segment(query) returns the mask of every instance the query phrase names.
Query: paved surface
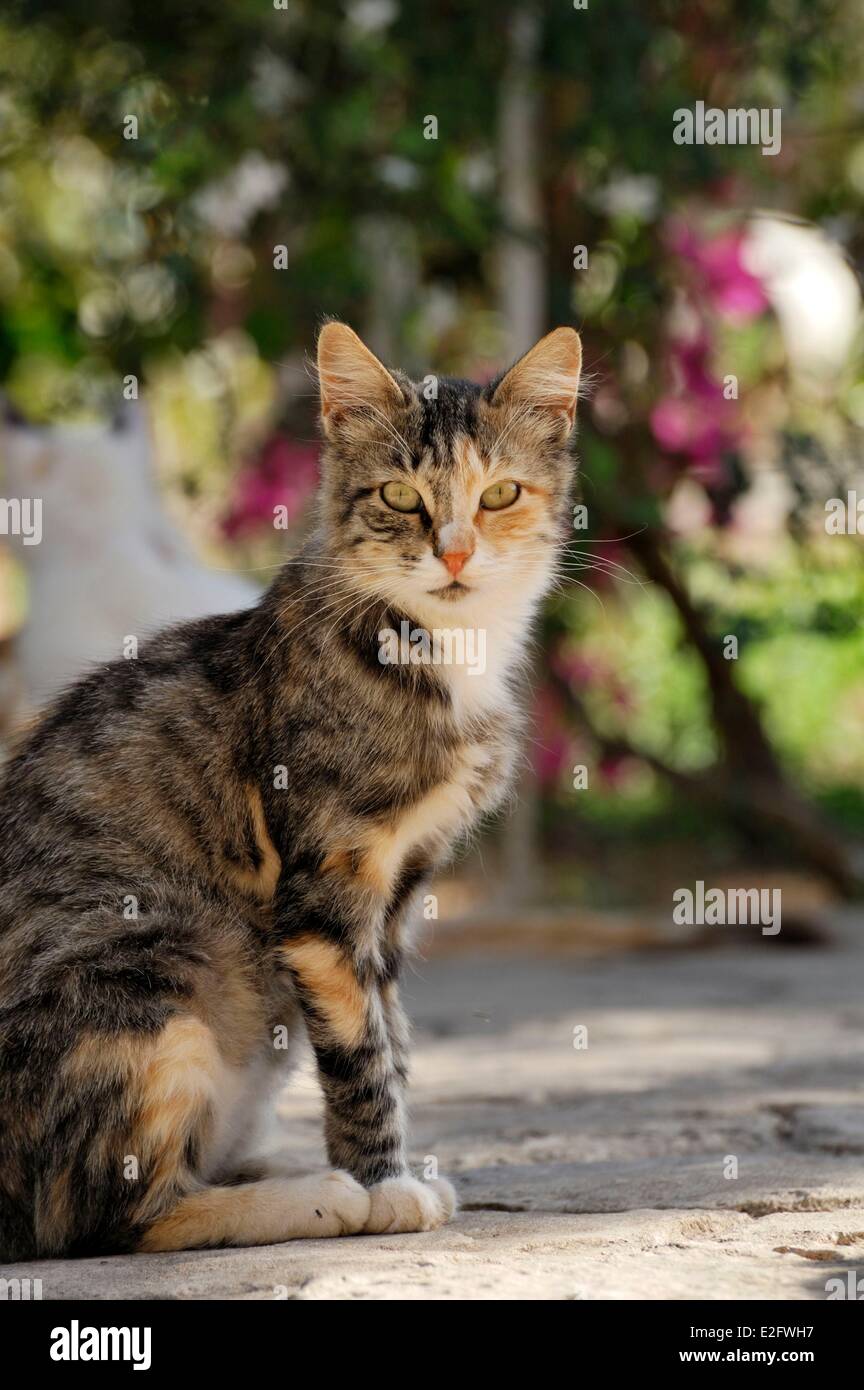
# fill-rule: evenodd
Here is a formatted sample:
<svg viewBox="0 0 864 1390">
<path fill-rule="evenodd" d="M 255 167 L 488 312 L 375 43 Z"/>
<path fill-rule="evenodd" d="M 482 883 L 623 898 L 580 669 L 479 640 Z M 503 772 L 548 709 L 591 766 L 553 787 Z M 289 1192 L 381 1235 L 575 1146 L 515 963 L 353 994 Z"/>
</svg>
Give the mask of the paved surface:
<svg viewBox="0 0 864 1390">
<path fill-rule="evenodd" d="M 420 964 L 406 990 L 415 1025 L 413 1156 L 433 1158 L 456 1182 L 464 1208 L 452 1225 L 425 1235 L 297 1242 L 268 1248 L 35 1264 L 2 1272 L 43 1278 L 43 1298 L 206 1299 L 825 1299 L 825 1281 L 852 1268 L 864 1275 L 864 921 L 839 916 L 833 946 L 794 949 L 775 939 L 709 951 L 661 951 L 605 961 L 532 957 L 435 959 Z M 311 1067 L 297 1076 L 280 1104 L 279 1152 L 300 1164 L 321 1164 L 319 1102 Z M 587 1027 L 587 1047 L 574 1048 L 574 1027 Z"/>
</svg>

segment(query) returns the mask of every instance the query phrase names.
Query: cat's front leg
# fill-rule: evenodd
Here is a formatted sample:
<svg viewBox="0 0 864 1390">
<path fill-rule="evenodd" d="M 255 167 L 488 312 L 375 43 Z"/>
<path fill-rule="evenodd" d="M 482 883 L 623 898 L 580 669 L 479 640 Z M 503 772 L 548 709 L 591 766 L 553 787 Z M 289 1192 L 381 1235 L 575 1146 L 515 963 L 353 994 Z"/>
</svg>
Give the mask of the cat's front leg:
<svg viewBox="0 0 864 1390">
<path fill-rule="evenodd" d="M 310 932 L 291 934 L 281 948 L 282 961 L 291 974 L 313 1046 L 326 1105 L 325 1133 L 328 1155 L 334 1167 L 347 1170 L 369 1190 L 372 1202 L 367 1232 L 397 1232 L 435 1229 L 451 1216 L 455 1207 L 455 1193 L 446 1181 L 420 1182 L 411 1175 L 407 1167 L 404 1093 L 404 1021 L 395 1029 L 395 985 L 377 960 L 359 955 L 330 936 Z"/>
<path fill-rule="evenodd" d="M 457 1198 L 452 1185 L 444 1178 L 431 1178 L 420 1181 L 406 1173 L 394 1179 L 382 1181 L 371 1189 L 372 1205 L 365 1231 L 375 1233 L 434 1228 L 442 1222 L 437 1209 L 443 1206 L 443 1221 L 449 1220 L 456 1210 Z M 400 1002 L 394 968 L 398 958 L 394 954 L 387 968 L 387 978 L 381 988 L 381 1000 L 396 1073 L 403 1087 L 407 1084 L 407 1071 L 410 1031 L 407 1019 Z M 431 1225 L 425 1223 L 430 1214 L 432 1218 Z"/>
</svg>

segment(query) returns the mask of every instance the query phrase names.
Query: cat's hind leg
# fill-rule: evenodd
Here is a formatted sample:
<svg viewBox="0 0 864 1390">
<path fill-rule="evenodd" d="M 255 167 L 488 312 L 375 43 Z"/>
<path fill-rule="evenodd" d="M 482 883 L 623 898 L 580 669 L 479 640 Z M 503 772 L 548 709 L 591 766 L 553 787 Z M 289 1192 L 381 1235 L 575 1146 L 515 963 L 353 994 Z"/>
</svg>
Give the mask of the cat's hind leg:
<svg viewBox="0 0 864 1390">
<path fill-rule="evenodd" d="M 231 1245 L 242 1246 L 276 1243 L 296 1238 L 330 1237 L 359 1232 L 368 1218 L 371 1198 L 351 1176 L 339 1171 L 293 1179 L 276 1178 L 224 1186 L 206 1183 L 196 1170 L 205 1157 L 222 1099 L 232 1089 L 225 1076 L 226 1069 L 211 1030 L 196 1017 L 177 1017 L 166 1025 L 139 1079 L 142 1093 L 137 1126 L 149 1186 L 134 1214 L 135 1225 L 144 1227 L 137 1248 L 143 1251 L 162 1251 Z"/>
<path fill-rule="evenodd" d="M 370 1196 L 350 1175 L 339 1171 L 296 1179 L 273 1178 L 230 1186 L 208 1182 L 208 1158 L 237 1079 L 216 1043 L 214 1031 L 196 1015 L 175 1013 L 155 1032 L 91 1033 L 80 1038 L 59 1069 L 53 1099 L 51 1158 L 38 1185 L 35 1219 L 38 1253 L 79 1255 L 122 1250 L 158 1251 L 231 1245 L 243 1246 L 360 1232 L 370 1215 Z"/>
<path fill-rule="evenodd" d="M 346 1172 L 334 1171 L 295 1179 L 270 1179 L 236 1186 L 207 1187 L 181 1197 L 165 1214 L 155 1219 L 145 1231 L 137 1248 L 146 1252 L 169 1251 L 218 1246 L 249 1246 L 278 1243 L 292 1239 L 328 1237 L 359 1233 L 363 1229 L 370 1214 L 370 1195 Z"/>
</svg>

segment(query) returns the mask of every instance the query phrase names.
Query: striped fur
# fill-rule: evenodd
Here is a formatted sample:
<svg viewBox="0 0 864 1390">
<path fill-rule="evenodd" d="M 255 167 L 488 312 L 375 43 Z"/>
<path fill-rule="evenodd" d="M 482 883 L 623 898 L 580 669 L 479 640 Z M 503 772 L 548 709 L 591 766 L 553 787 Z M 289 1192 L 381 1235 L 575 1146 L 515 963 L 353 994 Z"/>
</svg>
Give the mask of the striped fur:
<svg viewBox="0 0 864 1390">
<path fill-rule="evenodd" d="M 254 609 L 177 626 L 141 644 L 138 659 L 114 661 L 79 681 L 50 708 L 6 771 L 0 809 L 0 1257 L 8 1259 L 260 1242 L 363 1230 L 425 1229 L 447 1218 L 454 1205 L 448 1185 L 416 1184 L 407 1172 L 404 1103 L 408 1037 L 397 993 L 410 900 L 425 878 L 505 795 L 516 764 L 520 721 L 512 688 L 533 613 L 549 582 L 564 521 L 571 470 L 567 444 L 578 375 L 578 338 L 560 329 L 530 354 L 527 386 L 516 368 L 488 388 L 442 379 L 436 401 L 376 362 L 348 329 L 331 323 L 321 336 L 322 413 L 327 442 L 317 531 Z M 239 1182 L 259 1103 L 285 1078 L 296 1037 L 310 1038 L 326 1103 L 325 1138 L 335 1176 Z M 405 620 L 430 626 L 482 624 L 488 631 L 489 669 L 479 678 L 454 668 L 381 664 L 378 633 Z M 407 479 L 425 498 L 422 515 L 391 512 L 379 494 L 383 481 Z M 518 504 L 500 514 L 481 510 L 479 492 L 503 475 L 523 486 Z M 442 540 L 455 526 L 474 548 L 457 584 L 442 563 Z M 545 352 L 556 391 L 535 401 Z"/>
</svg>

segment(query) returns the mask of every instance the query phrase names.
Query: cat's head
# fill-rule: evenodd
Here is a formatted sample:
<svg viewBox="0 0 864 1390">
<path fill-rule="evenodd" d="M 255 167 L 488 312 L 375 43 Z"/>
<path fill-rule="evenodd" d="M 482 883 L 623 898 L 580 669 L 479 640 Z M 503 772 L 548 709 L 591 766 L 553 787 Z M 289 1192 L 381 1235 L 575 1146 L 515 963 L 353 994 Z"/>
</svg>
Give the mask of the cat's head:
<svg viewBox="0 0 864 1390">
<path fill-rule="evenodd" d="M 552 580 L 558 547 L 566 532 L 573 465 L 568 443 L 574 424 L 581 363 L 581 343 L 575 330 L 561 327 L 545 337 L 507 372 L 484 387 L 464 380 L 428 377 L 419 385 L 385 368 L 348 326 L 331 321 L 322 330 L 317 344 L 322 423 L 326 439 L 322 487 L 323 516 L 331 551 L 339 555 L 357 590 L 381 597 L 421 623 L 454 626 L 482 622 L 506 604 L 517 618 L 531 611 Z"/>
</svg>

